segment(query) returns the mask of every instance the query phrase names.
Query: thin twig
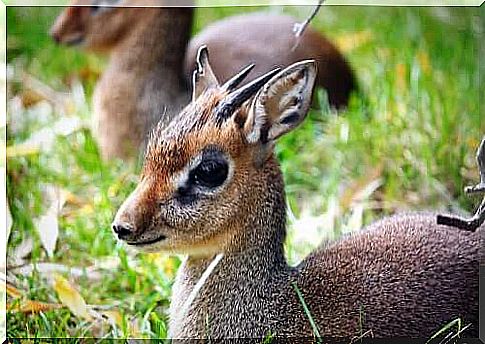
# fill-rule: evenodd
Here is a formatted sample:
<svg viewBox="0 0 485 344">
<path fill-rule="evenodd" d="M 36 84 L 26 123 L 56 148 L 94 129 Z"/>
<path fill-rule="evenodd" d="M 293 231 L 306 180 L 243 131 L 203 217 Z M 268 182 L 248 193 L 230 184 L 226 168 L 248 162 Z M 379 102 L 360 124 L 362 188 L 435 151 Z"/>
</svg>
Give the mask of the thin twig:
<svg viewBox="0 0 485 344">
<path fill-rule="evenodd" d="M 468 219 L 456 216 L 439 214 L 437 217 L 437 223 L 440 224 L 450 226 L 469 231 L 474 231 L 482 225 L 485 221 L 485 195 L 481 203 L 472 217 Z M 484 136 L 477 151 L 476 157 L 480 178 L 480 183 L 474 186 L 469 186 L 464 189 L 464 192 L 468 195 L 475 193 L 485 193 L 485 138 Z"/>
<path fill-rule="evenodd" d="M 476 193 L 485 192 L 485 136 L 482 140 L 477 152 L 476 158 L 480 176 L 480 183 L 474 186 L 469 186 L 465 188 L 465 193 L 469 194 L 474 193 Z"/>
<path fill-rule="evenodd" d="M 451 215 L 445 215 L 439 214 L 437 217 L 437 222 L 438 224 L 450 226 L 469 231 L 475 231 L 485 220 L 485 196 L 473 217 L 469 219 Z"/>
<path fill-rule="evenodd" d="M 306 20 L 301 23 L 295 23 L 293 29 L 294 34 L 295 32 L 296 41 L 292 49 L 294 51 L 299 44 L 302 36 L 307 27 L 316 15 L 325 1 L 326 0 L 319 0 L 319 2 L 314 9 L 310 15 L 308 16 Z"/>
</svg>

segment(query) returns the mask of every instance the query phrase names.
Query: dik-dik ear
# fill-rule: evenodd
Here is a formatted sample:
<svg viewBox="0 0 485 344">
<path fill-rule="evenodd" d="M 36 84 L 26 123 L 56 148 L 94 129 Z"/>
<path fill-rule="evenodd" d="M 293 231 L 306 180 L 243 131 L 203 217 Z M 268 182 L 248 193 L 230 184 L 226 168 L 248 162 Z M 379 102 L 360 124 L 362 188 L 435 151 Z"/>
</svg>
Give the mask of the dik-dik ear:
<svg viewBox="0 0 485 344">
<path fill-rule="evenodd" d="M 255 97 L 248 113 L 248 116 L 244 124 L 244 131 L 246 138 L 249 143 L 255 143 L 259 141 L 263 144 L 274 140 L 298 126 L 305 118 L 311 104 L 316 75 L 316 64 L 314 60 L 306 60 L 292 65 L 277 74 L 265 84 Z"/>
<path fill-rule="evenodd" d="M 212 69 L 209 62 L 209 58 L 207 46 L 204 45 L 199 48 L 197 56 L 197 65 L 196 69 L 193 73 L 193 77 L 192 81 L 193 85 L 192 101 L 194 101 L 206 90 L 210 88 L 214 88 L 219 87 L 219 83 Z"/>
</svg>

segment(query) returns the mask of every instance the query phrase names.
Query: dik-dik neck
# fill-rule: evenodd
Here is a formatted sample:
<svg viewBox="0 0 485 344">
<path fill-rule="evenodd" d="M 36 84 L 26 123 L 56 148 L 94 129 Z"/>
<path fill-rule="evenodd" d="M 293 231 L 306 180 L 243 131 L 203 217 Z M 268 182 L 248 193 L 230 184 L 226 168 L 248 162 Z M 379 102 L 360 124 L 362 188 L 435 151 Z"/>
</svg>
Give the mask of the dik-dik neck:
<svg viewBox="0 0 485 344">
<path fill-rule="evenodd" d="M 217 262 L 217 256 L 201 257 L 189 256 L 179 269 L 173 290 L 170 314 L 170 335 L 176 337 L 200 337 L 204 335 L 204 321 L 209 315 L 214 321 L 210 332 L 216 336 L 240 336 L 250 333 L 265 333 L 269 321 L 262 321 L 256 324 L 242 312 L 241 306 L 265 317 L 272 318 L 269 313 L 278 308 L 273 302 L 278 301 L 273 296 L 287 286 L 293 270 L 286 263 L 283 244 L 286 236 L 285 223 L 285 201 L 281 172 L 274 161 L 272 166 L 255 178 L 251 178 L 252 184 L 257 184 L 251 193 L 241 195 L 246 203 L 240 205 L 235 221 L 240 225 L 221 251 L 223 255 L 211 272 L 210 270 L 211 262 Z M 225 307 L 224 312 L 220 313 L 221 305 Z M 210 274 L 204 274 L 207 270 Z"/>
<path fill-rule="evenodd" d="M 184 73 L 184 60 L 187 46 L 190 36 L 194 13 L 193 8 L 187 7 L 182 8 L 167 7 L 163 8 L 149 8 L 139 9 L 141 18 L 132 26 L 130 34 L 111 52 L 110 63 L 113 70 L 126 72 L 135 74 L 141 79 L 145 76 L 156 74 L 160 77 L 161 84 L 173 89 L 179 86 L 183 89 L 187 89 L 186 80 Z"/>
</svg>

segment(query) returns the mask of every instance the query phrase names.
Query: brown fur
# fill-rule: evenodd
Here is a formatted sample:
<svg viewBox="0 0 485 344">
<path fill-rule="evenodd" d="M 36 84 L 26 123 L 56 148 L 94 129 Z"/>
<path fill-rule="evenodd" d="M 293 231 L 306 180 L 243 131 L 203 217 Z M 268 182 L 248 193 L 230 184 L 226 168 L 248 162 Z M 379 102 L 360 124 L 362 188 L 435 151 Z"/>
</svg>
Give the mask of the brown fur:
<svg viewBox="0 0 485 344">
<path fill-rule="evenodd" d="M 182 63 L 185 53 L 186 45 L 189 39 L 193 13 L 192 8 L 119 8 L 91 17 L 89 7 L 69 7 L 59 17 L 51 30 L 52 34 L 62 43 L 69 43 L 70 37 L 82 37 L 84 46 L 91 51 L 109 53 L 110 60 L 108 65 L 96 87 L 93 99 L 94 115 L 94 127 L 102 155 L 106 160 L 116 157 L 125 158 L 136 157 L 150 129 L 162 118 L 166 123 L 190 101 L 187 92 L 186 79 Z"/>
<path fill-rule="evenodd" d="M 262 338 L 269 333 L 279 336 L 313 336 L 313 331 L 295 289 L 295 285 L 301 292 L 322 336 L 353 337 L 370 330 L 377 337 L 428 337 L 456 317 L 461 317 L 465 324 L 471 323 L 472 327 L 465 335 L 475 336 L 478 332 L 478 300 L 479 234 L 436 225 L 435 214 L 412 214 L 389 217 L 375 223 L 353 235 L 319 249 L 296 267 L 289 266 L 285 260 L 283 244 L 286 236 L 284 183 L 279 166 L 272 152 L 272 143 L 249 143 L 241 118 L 251 118 L 248 113 L 255 110 L 247 104 L 220 125 L 213 110 L 225 94 L 216 89 L 210 89 L 187 107 L 167 128 L 159 127 L 151 137 L 140 184 L 116 215 L 115 224 L 130 224 L 133 229 L 123 240 L 138 243 L 164 234 L 165 239 L 149 245 L 137 246 L 148 251 L 163 251 L 189 254 L 178 271 L 172 294 L 169 335 L 176 338 L 211 338 L 244 337 Z M 205 195 L 191 205 L 182 205 L 177 199 L 177 183 L 197 156 L 208 146 L 219 148 L 233 164 L 233 174 L 217 192 Z M 214 257 L 218 253 L 225 254 L 184 314 L 185 303 L 195 285 Z M 297 82 L 301 75 L 293 73 L 281 82 Z M 256 163 L 262 151 L 268 152 L 261 165 Z M 271 96 L 271 91 L 258 97 Z M 305 97 L 312 96 L 306 89 Z"/>
<path fill-rule="evenodd" d="M 308 29 L 295 51 L 290 51 L 295 41 L 291 30 L 296 19 L 286 16 L 264 14 L 240 16 L 224 20 L 193 38 L 186 53 L 193 17 L 193 8 L 120 8 L 92 17 L 90 7 L 68 7 L 60 15 L 50 31 L 56 41 L 64 44 L 79 43 L 82 39 L 82 45 L 88 50 L 110 54 L 110 61 L 97 86 L 94 95 L 94 114 L 95 132 L 103 157 L 107 159 L 117 157 L 126 159 L 135 157 L 144 144 L 147 133 L 161 118 L 165 126 L 189 101 L 189 89 L 187 85 L 195 66 L 196 49 L 205 41 L 213 51 L 214 73 L 223 81 L 242 66 L 254 62 L 258 65 L 252 75 L 259 74 L 275 65 L 286 66 L 299 59 L 314 57 L 318 59 L 320 67 L 319 84 L 328 89 L 331 104 L 338 107 L 346 104 L 351 90 L 355 87 L 353 75 L 347 63 L 334 46 L 319 33 Z M 92 0 L 73 0 L 71 5 L 92 4 Z M 125 0 L 119 4 L 136 5 L 136 1 Z"/>
</svg>

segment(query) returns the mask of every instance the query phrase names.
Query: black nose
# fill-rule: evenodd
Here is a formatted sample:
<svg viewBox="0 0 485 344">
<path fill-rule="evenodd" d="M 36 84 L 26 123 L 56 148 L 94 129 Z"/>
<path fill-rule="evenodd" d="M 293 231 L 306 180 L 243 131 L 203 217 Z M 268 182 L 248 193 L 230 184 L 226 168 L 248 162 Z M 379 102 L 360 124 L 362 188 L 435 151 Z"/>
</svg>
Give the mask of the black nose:
<svg viewBox="0 0 485 344">
<path fill-rule="evenodd" d="M 113 231 L 117 234 L 119 238 L 125 237 L 132 233 L 133 229 L 133 226 L 127 223 L 122 223 L 113 223 L 112 226 Z"/>
</svg>

